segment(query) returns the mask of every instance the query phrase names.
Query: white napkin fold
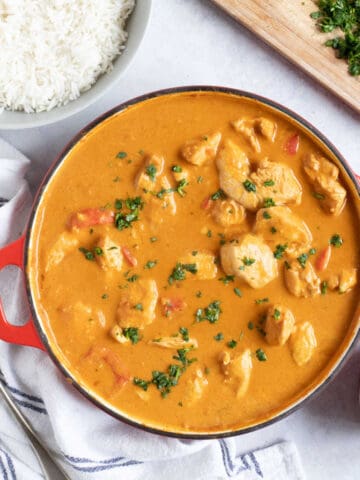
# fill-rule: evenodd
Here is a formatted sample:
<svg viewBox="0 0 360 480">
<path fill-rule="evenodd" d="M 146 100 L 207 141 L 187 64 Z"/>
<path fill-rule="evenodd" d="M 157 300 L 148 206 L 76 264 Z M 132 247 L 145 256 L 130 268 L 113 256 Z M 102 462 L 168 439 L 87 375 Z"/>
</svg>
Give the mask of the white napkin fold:
<svg viewBox="0 0 360 480">
<path fill-rule="evenodd" d="M 7 386 L 18 406 L 36 429 L 39 435 L 60 459 L 70 478 L 80 480 L 212 480 L 231 478 L 241 480 L 265 479 L 270 480 L 303 480 L 304 476 L 295 446 L 289 442 L 280 443 L 267 448 L 236 457 L 234 439 L 194 441 L 172 439 L 141 431 L 121 423 L 98 409 L 85 399 L 66 382 L 46 353 L 33 348 L 10 345 L 0 341 L 0 382 Z M 10 200 L 0 208 L 0 248 L 18 237 L 24 227 L 31 203 L 31 197 L 24 176 L 31 163 L 28 159 L 0 139 L 0 197 Z M 36 460 L 23 433 L 13 421 L 4 403 L 0 401 L 0 477 L 4 480 L 29 480 L 43 478 Z M 0 272 L 0 294 L 5 304 L 9 320 L 14 322 L 14 318 L 27 319 L 26 308 L 22 307 L 19 293 L 22 288 L 22 277 L 15 268 Z"/>
</svg>

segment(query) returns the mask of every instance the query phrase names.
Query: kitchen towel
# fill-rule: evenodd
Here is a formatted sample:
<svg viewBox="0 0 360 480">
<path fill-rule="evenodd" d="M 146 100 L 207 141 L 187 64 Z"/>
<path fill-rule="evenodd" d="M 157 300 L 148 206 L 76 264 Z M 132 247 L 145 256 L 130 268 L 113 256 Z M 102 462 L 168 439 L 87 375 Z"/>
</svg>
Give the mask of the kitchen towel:
<svg viewBox="0 0 360 480">
<path fill-rule="evenodd" d="M 230 478 L 240 480 L 303 480 L 304 476 L 296 448 L 291 442 L 284 442 L 236 457 L 234 439 L 204 440 L 181 440 L 155 435 L 126 425 L 114 419 L 91 404 L 66 382 L 47 354 L 34 348 L 10 345 L 0 340 L 0 382 L 7 387 L 17 405 L 35 428 L 39 436 L 50 448 L 61 462 L 70 478 L 78 480 L 217 480 Z M 0 248 L 17 238 L 24 227 L 31 205 L 31 197 L 24 176 L 31 163 L 28 159 L 0 139 L 0 211 Z M 0 480 L 35 480 L 43 478 L 37 461 L 21 429 L 15 424 L 4 403 L 0 402 Z M 0 292 L 10 322 L 18 324 L 27 319 L 28 314 L 23 295 L 22 274 L 13 266 L 0 272 Z"/>
</svg>

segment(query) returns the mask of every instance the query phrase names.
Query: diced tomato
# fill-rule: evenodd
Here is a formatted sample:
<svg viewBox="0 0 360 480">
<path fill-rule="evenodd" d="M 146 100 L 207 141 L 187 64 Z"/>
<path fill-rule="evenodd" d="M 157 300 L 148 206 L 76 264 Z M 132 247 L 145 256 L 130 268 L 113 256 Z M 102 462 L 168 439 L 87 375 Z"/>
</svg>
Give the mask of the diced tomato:
<svg viewBox="0 0 360 480">
<path fill-rule="evenodd" d="M 83 360 L 89 360 L 98 364 L 103 361 L 109 366 L 114 376 L 115 384 L 117 387 L 121 387 L 127 383 L 130 379 L 130 375 L 127 368 L 118 354 L 105 346 L 94 346 L 89 349 L 89 351 L 83 356 Z"/>
<path fill-rule="evenodd" d="M 168 316 L 173 313 L 178 311 L 182 311 L 186 307 L 186 303 L 182 299 L 178 298 L 161 298 L 161 300 L 163 315 Z"/>
<path fill-rule="evenodd" d="M 212 201 L 211 196 L 208 196 L 202 201 L 201 206 L 202 209 L 206 210 L 210 209 L 213 203 L 213 199 Z"/>
<path fill-rule="evenodd" d="M 327 267 L 329 263 L 331 255 L 332 249 L 330 245 L 329 245 L 319 253 L 315 262 L 315 266 L 316 270 L 320 271 L 324 271 Z"/>
<path fill-rule="evenodd" d="M 124 256 L 129 265 L 133 267 L 137 266 L 138 262 L 137 260 L 129 249 L 125 246 L 123 246 L 122 249 L 123 256 Z"/>
<path fill-rule="evenodd" d="M 288 139 L 285 143 L 284 148 L 285 152 L 289 154 L 290 155 L 295 155 L 297 152 L 299 147 L 300 139 L 299 134 L 295 134 L 288 138 Z"/>
<path fill-rule="evenodd" d="M 78 212 L 73 213 L 69 219 L 68 223 L 69 229 L 79 229 L 99 225 L 112 224 L 114 221 L 114 211 L 108 209 L 98 208 L 88 208 L 82 210 Z"/>
</svg>

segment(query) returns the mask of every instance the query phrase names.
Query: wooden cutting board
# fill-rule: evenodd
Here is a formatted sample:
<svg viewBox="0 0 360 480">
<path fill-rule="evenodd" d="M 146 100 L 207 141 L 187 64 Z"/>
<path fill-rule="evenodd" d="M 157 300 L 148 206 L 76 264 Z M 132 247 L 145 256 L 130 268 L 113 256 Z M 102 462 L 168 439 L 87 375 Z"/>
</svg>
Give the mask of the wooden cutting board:
<svg viewBox="0 0 360 480">
<path fill-rule="evenodd" d="M 360 114 L 360 78 L 350 76 L 347 71 L 347 63 L 342 60 L 336 59 L 333 49 L 323 46 L 326 40 L 335 34 L 324 34 L 317 29 L 315 22 L 310 16 L 311 12 L 318 10 L 315 3 L 311 0 L 211 0 L 216 4 L 275 49 L 289 60 L 297 65 L 354 109 Z"/>
</svg>

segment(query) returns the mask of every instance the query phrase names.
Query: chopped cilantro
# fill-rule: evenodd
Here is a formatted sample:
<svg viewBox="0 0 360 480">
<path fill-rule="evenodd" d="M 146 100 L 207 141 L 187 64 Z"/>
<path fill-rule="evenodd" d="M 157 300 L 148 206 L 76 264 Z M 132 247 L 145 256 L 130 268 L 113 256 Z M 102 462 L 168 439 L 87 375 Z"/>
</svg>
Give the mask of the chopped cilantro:
<svg viewBox="0 0 360 480">
<path fill-rule="evenodd" d="M 153 243 L 157 241 L 158 240 L 157 237 L 153 236 L 154 237 L 150 237 L 150 242 Z"/>
<path fill-rule="evenodd" d="M 307 260 L 308 260 L 308 254 L 304 253 L 302 254 L 298 257 L 297 258 L 298 261 L 302 268 L 305 268 Z"/>
<path fill-rule="evenodd" d="M 195 250 L 193 251 L 192 252 L 192 256 L 196 256 L 198 253 L 199 252 Z"/>
<path fill-rule="evenodd" d="M 218 333 L 213 337 L 215 341 L 219 341 L 218 342 L 224 339 L 224 337 L 223 333 L 220 332 Z"/>
<path fill-rule="evenodd" d="M 238 297 L 242 297 L 242 293 L 240 289 L 236 287 L 232 290 L 234 290 L 234 292 Z"/>
<path fill-rule="evenodd" d="M 84 254 L 85 258 L 90 261 L 93 261 L 95 258 L 94 253 L 91 251 L 83 247 L 81 247 L 80 246 L 79 251 Z"/>
<path fill-rule="evenodd" d="M 157 264 L 157 260 L 152 261 L 150 260 L 145 264 L 144 269 L 150 269 L 154 268 Z"/>
<path fill-rule="evenodd" d="M 223 199 L 227 197 L 222 189 L 220 189 L 216 191 L 216 192 L 212 194 L 210 198 L 213 200 Z"/>
<path fill-rule="evenodd" d="M 253 322 L 251 321 L 249 321 L 248 324 L 248 328 L 249 330 L 253 330 L 255 326 Z"/>
<path fill-rule="evenodd" d="M 218 300 L 211 302 L 205 309 L 201 308 L 197 309 L 197 310 L 195 314 L 196 322 L 204 321 L 206 320 L 210 322 L 211 323 L 215 323 L 219 320 L 220 314 L 222 311 L 220 307 L 220 302 L 221 301 Z"/>
<path fill-rule="evenodd" d="M 274 234 L 278 231 L 277 230 L 273 225 L 270 230 L 272 234 Z"/>
<path fill-rule="evenodd" d="M 126 338 L 130 340 L 132 344 L 137 344 L 140 339 L 139 332 L 138 328 L 132 327 L 128 327 L 130 328 L 123 328 L 122 331 L 123 334 Z"/>
<path fill-rule="evenodd" d="M 186 192 L 184 189 L 184 187 L 188 185 L 188 183 L 186 179 L 181 179 L 183 180 L 180 180 L 175 188 L 175 192 L 176 192 L 182 197 L 184 197 L 186 193 Z"/>
<path fill-rule="evenodd" d="M 245 266 L 249 266 L 253 265 L 256 261 L 255 259 L 247 257 L 243 257 L 242 261 Z"/>
<path fill-rule="evenodd" d="M 116 158 L 118 158 L 122 159 L 127 157 L 127 153 L 125 151 L 121 151 L 117 153 Z"/>
<path fill-rule="evenodd" d="M 338 234 L 335 234 L 330 238 L 329 243 L 330 244 L 337 248 L 341 247 L 343 243 L 343 241 L 342 237 Z"/>
<path fill-rule="evenodd" d="M 308 253 L 310 254 L 308 255 L 315 255 L 316 251 L 316 248 L 311 248 Z"/>
<path fill-rule="evenodd" d="M 196 293 L 196 297 L 199 298 L 203 297 L 202 296 L 202 292 L 201 291 L 197 291 Z"/>
<path fill-rule="evenodd" d="M 270 298 L 266 297 L 261 299 L 256 299 L 255 302 L 255 304 L 261 304 L 269 302 L 269 299 Z"/>
<path fill-rule="evenodd" d="M 137 377 L 134 377 L 133 380 L 133 384 L 141 388 L 145 391 L 147 391 L 148 387 L 151 382 L 147 381 L 144 380 Z"/>
<path fill-rule="evenodd" d="M 187 342 L 189 341 L 189 334 L 188 329 L 184 327 L 180 327 L 179 329 L 179 333 L 180 333 L 184 341 Z"/>
<path fill-rule="evenodd" d="M 267 219 L 271 219 L 272 218 L 268 211 L 264 211 L 263 214 L 263 218 L 269 220 Z"/>
<path fill-rule="evenodd" d="M 171 168 L 172 171 L 176 173 L 181 173 L 182 171 L 182 167 L 178 165 L 173 165 Z"/>
<path fill-rule="evenodd" d="M 212 236 L 212 232 L 213 231 L 209 230 L 207 232 L 207 237 L 211 238 Z"/>
<path fill-rule="evenodd" d="M 129 196 L 125 201 L 117 199 L 116 202 L 116 207 L 119 211 L 123 209 L 124 202 L 129 212 L 126 213 L 118 212 L 115 215 L 115 225 L 119 231 L 128 228 L 132 227 L 132 222 L 139 220 L 139 211 L 143 209 L 144 203 L 141 197 L 136 197 L 130 198 Z"/>
<path fill-rule="evenodd" d="M 288 244 L 284 244 L 282 245 L 280 244 L 276 246 L 276 249 L 273 254 L 276 259 L 281 259 L 288 246 L 286 245 Z"/>
<path fill-rule="evenodd" d="M 319 200 L 323 200 L 325 199 L 325 195 L 317 192 L 312 192 L 313 197 Z"/>
<path fill-rule="evenodd" d="M 127 278 L 127 281 L 131 283 L 132 283 L 138 280 L 139 276 L 138 274 L 133 274 L 133 275 Z"/>
<path fill-rule="evenodd" d="M 243 182 L 244 189 L 245 188 L 248 192 L 256 192 L 256 185 L 249 180 L 248 179 Z"/>
<path fill-rule="evenodd" d="M 138 303 L 133 307 L 135 310 L 142 311 L 144 310 L 143 307 L 142 303 Z"/>
<path fill-rule="evenodd" d="M 237 346 L 237 341 L 233 339 L 229 341 L 228 340 L 227 345 L 228 347 L 233 349 L 234 348 Z"/>
<path fill-rule="evenodd" d="M 150 164 L 146 167 L 145 171 L 149 178 L 154 182 L 156 178 L 157 169 L 155 165 L 151 164 Z"/>
<path fill-rule="evenodd" d="M 103 255 L 103 251 L 101 247 L 96 246 L 94 249 L 94 253 L 99 256 Z"/>
<path fill-rule="evenodd" d="M 203 182 L 203 177 L 202 176 L 198 176 L 197 179 L 197 183 L 199 184 Z"/>
<path fill-rule="evenodd" d="M 271 207 L 276 205 L 273 199 L 271 198 L 265 198 L 264 201 L 264 207 L 267 208 Z"/>
<path fill-rule="evenodd" d="M 177 263 L 168 279 L 168 284 L 172 285 L 174 281 L 181 281 L 185 279 L 186 277 L 186 272 L 191 272 L 189 273 L 196 274 L 197 272 L 197 267 L 196 263 L 186 264 Z"/>
<path fill-rule="evenodd" d="M 106 299 L 110 296 L 109 295 L 105 293 L 101 296 L 102 299 Z"/>
<path fill-rule="evenodd" d="M 275 184 L 275 183 L 271 178 L 270 180 L 264 181 L 263 185 L 267 187 L 274 186 Z"/>
<path fill-rule="evenodd" d="M 266 361 L 267 359 L 267 357 L 264 351 L 260 348 L 256 350 L 256 355 L 258 360 L 261 361 Z"/>
<path fill-rule="evenodd" d="M 280 310 L 276 309 L 274 309 L 274 313 L 273 316 L 277 321 L 280 318 L 281 314 Z"/>
<path fill-rule="evenodd" d="M 228 285 L 230 282 L 234 282 L 234 280 L 235 276 L 233 275 L 227 275 L 224 277 L 219 278 L 219 282 L 220 281 L 224 283 L 224 285 Z"/>
</svg>

